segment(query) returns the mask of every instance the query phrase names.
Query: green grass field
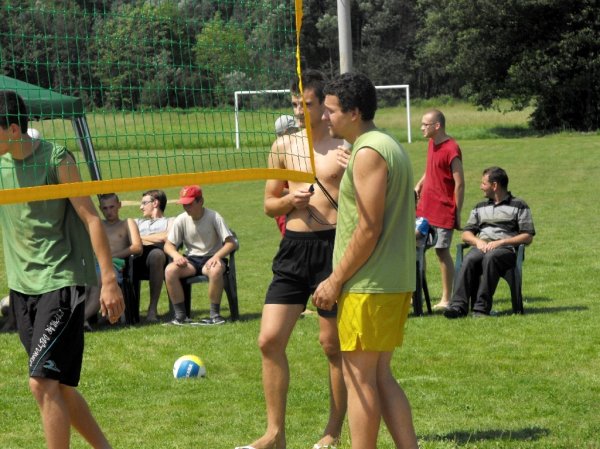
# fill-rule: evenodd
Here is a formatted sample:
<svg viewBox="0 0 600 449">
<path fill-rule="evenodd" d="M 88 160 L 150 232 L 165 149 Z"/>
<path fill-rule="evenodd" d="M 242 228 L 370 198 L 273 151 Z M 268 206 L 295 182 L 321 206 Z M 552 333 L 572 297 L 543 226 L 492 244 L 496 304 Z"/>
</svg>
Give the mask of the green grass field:
<svg viewBox="0 0 600 449">
<path fill-rule="evenodd" d="M 538 137 L 525 126 L 526 113 L 501 114 L 477 111 L 465 105 L 447 105 L 448 132 L 457 137 L 463 151 L 467 187 L 463 221 L 482 195 L 478 189 L 482 168 L 494 164 L 508 170 L 511 191 L 527 200 L 532 210 L 538 236 L 527 250 L 524 271 L 525 316 L 512 316 L 508 289 L 502 281 L 494 299 L 498 317 L 486 320 L 448 320 L 440 315 L 409 318 L 404 346 L 395 352 L 394 371 L 410 399 L 421 449 L 600 449 L 600 305 L 596 288 L 600 271 L 600 242 L 595 238 L 597 175 L 600 171 L 600 134 L 561 134 Z M 251 442 L 265 430 L 265 413 L 261 382 L 260 355 L 256 345 L 263 297 L 270 278 L 270 263 L 280 239 L 274 222 L 262 213 L 262 181 L 205 186 L 206 206 L 219 210 L 238 235 L 241 245 L 237 258 L 241 321 L 216 328 L 176 328 L 160 326 L 117 327 L 86 334 L 86 351 L 80 388 L 115 448 L 197 448 L 228 449 Z M 309 315 L 299 321 L 288 348 L 292 376 L 287 415 L 288 449 L 310 449 L 321 433 L 328 409 L 327 370 L 317 339 L 317 320 Z M 37 408 L 27 388 L 27 359 L 15 333 L 0 335 L 0 449 L 26 449 L 43 447 L 43 436 Z M 207 365 L 208 378 L 194 381 L 175 381 L 170 371 L 176 358 L 189 352 L 201 356 Z M 413 125 L 413 143 L 407 146 L 416 176 L 423 174 L 426 145 Z M 405 132 L 401 126 L 402 108 L 381 110 L 375 122 L 402 137 Z M 428 280 L 434 301 L 440 293 L 439 273 L 433 253 L 429 253 Z M 196 316 L 207 314 L 206 286 L 194 285 L 193 309 Z M 384 426 L 377 447 L 387 449 L 395 447 Z M 137 206 L 123 207 L 123 216 L 138 216 Z M 86 448 L 80 436 L 73 436 L 72 448 Z M 4 270 L 0 268 L 0 291 L 7 291 Z M 338 448 L 350 448 L 347 429 Z M 141 192 L 123 194 L 124 199 L 138 200 Z M 414 108 L 413 123 L 418 123 L 423 109 Z M 167 214 L 179 213 L 179 206 L 170 203 Z M 166 296 L 162 294 L 161 311 L 167 312 Z M 142 315 L 147 303 L 147 291 L 143 291 Z M 169 189 L 168 196 L 174 199 L 177 189 Z"/>
</svg>

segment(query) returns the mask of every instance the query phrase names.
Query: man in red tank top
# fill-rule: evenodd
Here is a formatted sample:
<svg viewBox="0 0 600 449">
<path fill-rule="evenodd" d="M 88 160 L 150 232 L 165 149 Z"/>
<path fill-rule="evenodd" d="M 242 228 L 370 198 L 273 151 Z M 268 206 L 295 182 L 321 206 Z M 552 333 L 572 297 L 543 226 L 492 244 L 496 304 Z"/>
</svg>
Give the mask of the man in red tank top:
<svg viewBox="0 0 600 449">
<path fill-rule="evenodd" d="M 421 128 L 424 137 L 429 139 L 426 169 L 424 174 L 415 187 L 418 198 L 418 203 L 416 215 L 425 217 L 437 233 L 436 254 L 439 260 L 442 279 L 442 295 L 439 303 L 434 306 L 435 309 L 447 309 L 452 293 L 454 266 L 450 251 L 454 229 L 460 229 L 460 215 L 464 197 L 464 178 L 461 151 L 456 141 L 445 132 L 445 118 L 442 112 L 438 110 L 429 110 L 422 118 Z"/>
</svg>

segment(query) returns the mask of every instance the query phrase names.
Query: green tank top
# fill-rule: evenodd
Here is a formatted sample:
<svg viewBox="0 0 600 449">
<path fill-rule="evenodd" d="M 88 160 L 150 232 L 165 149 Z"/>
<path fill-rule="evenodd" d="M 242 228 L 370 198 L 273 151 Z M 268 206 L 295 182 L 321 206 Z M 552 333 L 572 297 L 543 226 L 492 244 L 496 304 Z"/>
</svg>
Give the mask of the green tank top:
<svg viewBox="0 0 600 449">
<path fill-rule="evenodd" d="M 66 287 L 78 285 L 93 285 L 97 284 L 94 257 L 88 232 L 68 199 L 58 199 L 0 206 L 0 225 L 2 229 L 5 263 L 9 289 L 30 295 L 36 295 Z M 9 153 L 0 157 L 0 179 L 2 183 L 2 189 L 28 187 L 58 183 L 57 165 L 69 154 L 66 148 L 42 140 L 32 155 L 22 161 L 14 160 Z"/>
<path fill-rule="evenodd" d="M 358 222 L 358 214 L 355 199 L 355 187 L 353 181 L 353 168 L 356 152 L 363 147 L 368 147 L 378 152 L 386 161 L 388 169 L 384 218 L 382 233 L 373 253 L 364 265 L 343 286 L 343 292 L 368 293 L 398 293 L 414 291 L 416 281 L 415 276 L 415 238 L 414 233 L 415 211 L 412 167 L 407 153 L 395 139 L 380 130 L 372 130 L 362 135 L 354 142 L 352 155 L 340 186 L 338 220 L 334 251 L 334 265 L 338 264 L 344 253 Z"/>
</svg>

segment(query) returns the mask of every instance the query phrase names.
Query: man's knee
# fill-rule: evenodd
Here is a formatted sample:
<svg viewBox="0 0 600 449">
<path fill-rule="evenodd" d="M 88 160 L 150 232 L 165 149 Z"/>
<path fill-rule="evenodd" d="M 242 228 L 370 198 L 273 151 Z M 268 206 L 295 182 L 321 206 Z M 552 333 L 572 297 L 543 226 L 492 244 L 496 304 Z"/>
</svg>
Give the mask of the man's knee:
<svg viewBox="0 0 600 449">
<path fill-rule="evenodd" d="M 335 338 L 329 336 L 325 337 L 320 336 L 319 340 L 324 353 L 327 357 L 331 359 L 333 358 L 337 358 L 341 356 L 341 352 L 339 340 L 337 337 Z"/>
<path fill-rule="evenodd" d="M 172 280 L 177 280 L 181 278 L 182 277 L 181 272 L 181 268 L 175 263 L 173 262 L 168 264 L 165 268 L 164 273 L 165 278 L 167 281 Z"/>
<path fill-rule="evenodd" d="M 319 341 L 325 355 L 329 358 L 335 358 L 340 357 L 341 353 L 339 338 L 337 331 L 337 326 L 333 326 L 330 328 L 322 329 L 319 335 Z"/>
<path fill-rule="evenodd" d="M 158 269 L 162 270 L 166 263 L 166 255 L 162 249 L 156 248 L 151 251 L 148 255 L 146 261 L 147 267 L 148 265 L 149 270 L 154 270 Z"/>
<path fill-rule="evenodd" d="M 42 403 L 46 399 L 54 397 L 60 393 L 59 382 L 55 380 L 51 379 L 36 377 L 29 377 L 29 387 L 34 397 L 38 403 Z"/>
<path fill-rule="evenodd" d="M 263 333 L 261 332 L 258 337 L 257 343 L 260 350 L 263 355 L 268 355 L 285 351 L 285 346 L 282 342 L 283 339 L 279 338 L 278 339 L 278 335 Z"/>
</svg>

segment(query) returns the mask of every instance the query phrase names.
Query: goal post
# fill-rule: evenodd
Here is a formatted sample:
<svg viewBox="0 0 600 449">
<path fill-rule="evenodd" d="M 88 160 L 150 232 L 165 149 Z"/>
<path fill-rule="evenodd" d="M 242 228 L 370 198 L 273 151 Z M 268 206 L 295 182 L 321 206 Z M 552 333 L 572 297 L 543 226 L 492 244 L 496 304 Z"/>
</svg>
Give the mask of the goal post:
<svg viewBox="0 0 600 449">
<path fill-rule="evenodd" d="M 253 90 L 235 91 L 234 94 L 235 122 L 235 127 L 236 149 L 240 150 L 240 137 L 239 114 L 239 100 L 242 95 L 279 94 L 289 93 L 290 89 L 265 89 L 263 90 Z M 399 85 L 387 85 L 375 86 L 377 90 L 400 89 L 405 89 L 406 110 L 407 130 L 407 139 L 408 143 L 412 143 L 410 113 L 410 90 L 408 84 L 401 84 Z"/>
<path fill-rule="evenodd" d="M 236 148 L 238 151 L 240 148 L 240 140 L 239 117 L 239 98 L 243 95 L 268 94 L 280 94 L 289 93 L 291 89 L 268 89 L 266 90 L 253 90 L 235 91 L 234 94 L 235 121 L 235 126 Z"/>
<path fill-rule="evenodd" d="M 397 85 L 385 85 L 375 86 L 377 90 L 398 89 L 405 89 L 406 110 L 407 132 L 407 142 L 412 144 L 411 129 L 410 102 L 410 90 L 408 84 L 401 84 Z"/>
</svg>

